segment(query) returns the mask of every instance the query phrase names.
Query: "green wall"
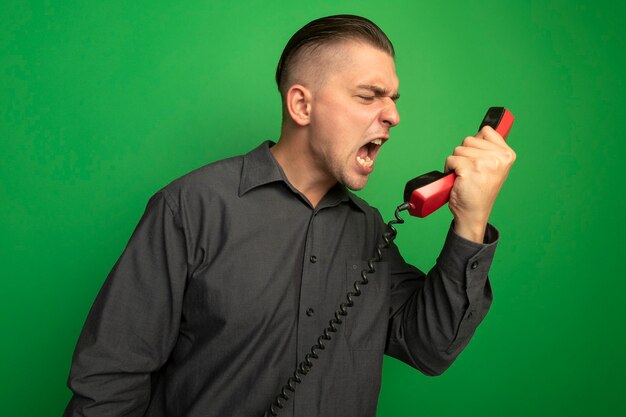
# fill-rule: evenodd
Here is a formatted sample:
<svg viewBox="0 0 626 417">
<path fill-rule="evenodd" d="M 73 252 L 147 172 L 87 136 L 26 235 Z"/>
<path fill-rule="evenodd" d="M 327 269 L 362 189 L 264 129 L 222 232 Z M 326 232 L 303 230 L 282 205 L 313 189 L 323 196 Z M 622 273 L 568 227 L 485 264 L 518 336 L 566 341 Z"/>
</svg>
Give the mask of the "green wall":
<svg viewBox="0 0 626 417">
<path fill-rule="evenodd" d="M 336 13 L 362 14 L 376 21 L 395 43 L 402 98 L 399 103 L 402 121 L 383 150 L 371 182 L 361 194 L 389 218 L 401 199 L 405 181 L 420 173 L 442 168 L 445 157 L 464 136 L 473 133 L 488 106 L 505 105 L 517 116 L 509 140 L 519 157 L 491 218 L 502 234 L 491 275 L 495 296 L 493 308 L 468 348 L 445 375 L 430 379 L 387 357 L 378 416 L 624 416 L 626 408 L 621 398 L 626 383 L 624 285 L 625 188 L 620 166 L 626 152 L 624 143 L 626 7 L 614 1 L 422 2 L 418 1 L 286 2 L 279 6 L 268 1 L 162 1 L 56 2 L 7 0 L 0 9 L 0 201 L 3 209 L 0 218 L 0 394 L 4 416 L 60 415 L 71 393 L 65 386 L 73 348 L 89 308 L 106 275 L 124 247 L 150 195 L 171 180 L 205 163 L 246 151 L 279 133 L 279 98 L 273 83 L 273 72 L 282 48 L 293 32 L 313 18 Z M 398 240 L 405 257 L 426 270 L 435 260 L 451 217 L 447 208 L 426 219 L 410 219 L 400 227 Z"/>
</svg>

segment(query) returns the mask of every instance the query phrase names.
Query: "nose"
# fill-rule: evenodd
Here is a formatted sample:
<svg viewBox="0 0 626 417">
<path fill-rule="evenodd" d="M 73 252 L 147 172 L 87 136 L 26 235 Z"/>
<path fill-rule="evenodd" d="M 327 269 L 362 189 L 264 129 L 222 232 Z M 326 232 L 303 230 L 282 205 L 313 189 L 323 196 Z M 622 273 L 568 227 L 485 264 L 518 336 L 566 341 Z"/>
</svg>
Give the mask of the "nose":
<svg viewBox="0 0 626 417">
<path fill-rule="evenodd" d="M 396 126 L 400 121 L 400 116 L 397 107 L 396 103 L 393 99 L 389 98 L 388 102 L 386 104 L 381 113 L 381 117 L 382 123 L 386 125 L 390 128 Z"/>
</svg>

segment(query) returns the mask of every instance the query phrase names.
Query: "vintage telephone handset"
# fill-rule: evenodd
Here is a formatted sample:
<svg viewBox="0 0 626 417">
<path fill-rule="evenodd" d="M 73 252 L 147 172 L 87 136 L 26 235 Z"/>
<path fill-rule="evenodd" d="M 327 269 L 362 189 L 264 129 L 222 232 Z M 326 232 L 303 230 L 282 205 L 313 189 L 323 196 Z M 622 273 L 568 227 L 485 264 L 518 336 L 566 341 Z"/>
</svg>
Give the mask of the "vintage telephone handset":
<svg viewBox="0 0 626 417">
<path fill-rule="evenodd" d="M 450 193 L 456 177 L 454 173 L 445 174 L 438 171 L 433 171 L 408 181 L 405 187 L 404 196 L 405 201 L 410 203 L 409 212 L 412 216 L 425 217 L 438 209 L 446 203 L 449 199 Z M 514 117 L 506 108 L 500 107 L 490 107 L 481 124 L 479 130 L 488 125 L 495 129 L 504 139 L 506 139 L 514 121 Z"/>
<path fill-rule="evenodd" d="M 312 359 L 318 360 L 319 356 L 317 351 L 326 349 L 324 342 L 332 339 L 331 333 L 336 333 L 343 317 L 347 316 L 348 311 L 354 304 L 353 297 L 359 297 L 362 292 L 360 287 L 369 283 L 367 275 L 376 271 L 374 264 L 382 260 L 382 250 L 388 248 L 398 233 L 393 225 L 405 223 L 398 213 L 407 209 L 412 216 L 425 217 L 444 205 L 448 200 L 456 177 L 454 173 L 445 174 L 438 171 L 433 171 L 408 181 L 404 193 L 405 202 L 395 209 L 395 219 L 387 223 L 387 230 L 383 235 L 383 242 L 377 245 L 376 254 L 368 260 L 367 265 L 361 272 L 361 279 L 353 283 L 354 290 L 347 293 L 345 302 L 341 303 L 333 318 L 329 322 L 329 326 L 325 328 L 302 362 L 297 366 L 292 375 L 281 389 L 268 410 L 264 413 L 264 417 L 276 417 L 284 405 L 283 401 L 289 400 L 288 392 L 295 392 L 296 385 L 302 382 L 302 377 L 309 372 L 313 365 Z M 478 130 L 487 125 L 495 129 L 506 140 L 515 117 L 504 107 L 490 107 Z"/>
</svg>

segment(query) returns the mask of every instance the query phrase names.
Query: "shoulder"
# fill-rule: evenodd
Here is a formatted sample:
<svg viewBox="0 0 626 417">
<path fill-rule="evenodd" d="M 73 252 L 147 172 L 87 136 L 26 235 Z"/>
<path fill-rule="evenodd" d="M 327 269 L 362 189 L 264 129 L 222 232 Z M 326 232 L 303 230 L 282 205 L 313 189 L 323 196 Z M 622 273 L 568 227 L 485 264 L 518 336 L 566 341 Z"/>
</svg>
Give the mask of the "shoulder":
<svg viewBox="0 0 626 417">
<path fill-rule="evenodd" d="M 196 169 L 174 180 L 161 189 L 156 193 L 163 195 L 171 209 L 175 212 L 179 211 L 181 206 L 201 204 L 206 205 L 210 200 L 224 198 L 228 196 L 236 196 L 240 181 L 244 157 L 241 155 L 213 162 Z"/>
<path fill-rule="evenodd" d="M 183 176 L 176 179 L 163 188 L 170 192 L 174 192 L 178 190 L 190 192 L 201 192 L 202 190 L 220 188 L 224 187 L 231 183 L 238 185 L 241 178 L 241 172 L 243 164 L 244 156 L 242 155 L 213 162 L 196 169 Z"/>
</svg>

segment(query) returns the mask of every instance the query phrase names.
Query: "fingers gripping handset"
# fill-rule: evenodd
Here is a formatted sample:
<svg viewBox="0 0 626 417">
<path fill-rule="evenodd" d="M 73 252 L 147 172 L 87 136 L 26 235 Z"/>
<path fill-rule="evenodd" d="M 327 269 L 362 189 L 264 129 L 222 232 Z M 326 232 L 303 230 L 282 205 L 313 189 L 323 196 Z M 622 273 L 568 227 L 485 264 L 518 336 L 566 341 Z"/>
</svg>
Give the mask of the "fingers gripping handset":
<svg viewBox="0 0 626 417">
<path fill-rule="evenodd" d="M 417 177 L 407 182 L 404 192 L 404 200 L 409 206 L 408 210 L 411 215 L 424 218 L 441 207 L 448 202 L 450 195 L 456 176 L 453 172 L 447 174 L 437 171 L 433 171 Z M 488 125 L 495 129 L 504 139 L 506 139 L 514 121 L 514 117 L 505 107 L 491 107 L 487 112 L 479 128 L 479 130 Z"/>
</svg>

